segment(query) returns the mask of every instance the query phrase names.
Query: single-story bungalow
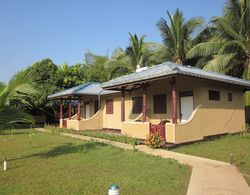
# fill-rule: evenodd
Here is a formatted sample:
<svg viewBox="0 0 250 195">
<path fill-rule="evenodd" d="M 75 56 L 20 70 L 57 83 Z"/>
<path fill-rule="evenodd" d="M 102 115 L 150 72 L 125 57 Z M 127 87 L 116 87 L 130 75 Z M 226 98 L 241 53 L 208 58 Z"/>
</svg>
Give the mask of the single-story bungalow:
<svg viewBox="0 0 250 195">
<path fill-rule="evenodd" d="M 155 66 L 139 69 L 134 73 L 111 80 L 105 83 L 87 83 L 49 96 L 48 99 L 60 99 L 61 103 L 60 110 L 60 126 L 77 130 L 114 129 L 120 130 L 122 134 L 141 139 L 145 139 L 148 134 L 158 131 L 165 138 L 166 142 L 177 144 L 193 141 L 201 140 L 208 136 L 230 133 L 234 133 L 243 131 L 245 125 L 244 102 L 244 92 L 250 89 L 250 82 L 242 79 L 232 77 L 225 75 L 199 69 L 194 67 L 178 65 L 171 62 L 166 62 Z M 68 116 L 63 118 L 63 102 L 66 99 L 69 103 Z M 72 100 L 77 100 L 78 104 L 76 114 L 72 116 Z"/>
</svg>

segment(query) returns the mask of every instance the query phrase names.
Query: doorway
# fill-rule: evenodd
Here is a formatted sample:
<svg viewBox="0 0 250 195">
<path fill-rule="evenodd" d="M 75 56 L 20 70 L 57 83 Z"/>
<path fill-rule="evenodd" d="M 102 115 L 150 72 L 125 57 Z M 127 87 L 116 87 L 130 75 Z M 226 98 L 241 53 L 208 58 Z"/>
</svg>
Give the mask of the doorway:
<svg viewBox="0 0 250 195">
<path fill-rule="evenodd" d="M 191 115 L 193 111 L 194 105 L 193 95 L 193 91 L 186 91 L 184 92 L 180 92 L 179 96 L 180 98 L 180 118 L 181 122 L 184 122 L 188 120 Z"/>
<path fill-rule="evenodd" d="M 90 118 L 90 105 L 87 101 L 85 104 L 85 117 L 86 119 Z"/>
</svg>

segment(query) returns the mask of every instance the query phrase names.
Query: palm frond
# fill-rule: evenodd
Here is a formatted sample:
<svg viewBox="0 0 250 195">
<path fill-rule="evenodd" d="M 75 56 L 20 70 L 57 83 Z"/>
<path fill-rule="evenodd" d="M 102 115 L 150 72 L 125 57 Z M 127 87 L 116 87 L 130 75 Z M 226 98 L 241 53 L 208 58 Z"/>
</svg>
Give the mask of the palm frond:
<svg viewBox="0 0 250 195">
<path fill-rule="evenodd" d="M 6 86 L 4 83 L 0 82 L 0 96 L 1 94 L 5 88 Z"/>
<path fill-rule="evenodd" d="M 204 23 L 204 19 L 200 17 L 195 17 L 193 18 L 192 18 L 186 22 L 184 26 L 187 32 L 184 33 L 187 35 L 191 35 L 195 32 L 193 31 L 196 31 L 198 27 L 202 27 L 200 26 Z"/>
<path fill-rule="evenodd" d="M 229 41 L 225 42 L 221 48 L 218 52 L 219 55 L 225 53 L 229 53 L 235 51 L 241 52 L 239 51 L 247 52 L 247 48 L 245 46 L 242 42 L 237 40 L 232 40 L 234 41 Z"/>
<path fill-rule="evenodd" d="M 231 24 L 231 22 L 228 18 L 222 17 L 218 17 L 212 20 L 214 21 L 212 21 L 216 26 L 216 27 L 221 33 L 223 38 L 224 36 L 224 38 L 231 37 L 233 39 L 237 40 L 241 40 L 242 42 L 242 37 L 238 34 L 239 33 L 235 31 Z"/>
<path fill-rule="evenodd" d="M 227 72 L 232 68 L 232 63 L 230 66 L 230 61 L 238 54 L 236 53 L 229 53 L 231 54 L 227 54 L 217 55 L 205 65 L 203 69 L 205 70 L 209 70 L 214 72 L 223 73 L 225 74 Z"/>
<path fill-rule="evenodd" d="M 2 130 L 15 127 L 16 125 L 21 123 L 28 124 L 34 124 L 34 118 L 30 115 L 26 113 L 22 110 L 19 108 L 17 108 L 9 106 L 5 106 L 0 109 L 0 130 Z"/>
<path fill-rule="evenodd" d="M 193 58 L 194 57 L 201 57 L 210 55 L 214 55 L 214 54 L 218 53 L 218 52 L 223 45 L 224 43 L 224 41 L 219 41 L 221 42 L 217 41 L 219 42 L 210 42 L 200 43 L 195 46 L 188 52 L 187 57 L 189 59 Z"/>
</svg>

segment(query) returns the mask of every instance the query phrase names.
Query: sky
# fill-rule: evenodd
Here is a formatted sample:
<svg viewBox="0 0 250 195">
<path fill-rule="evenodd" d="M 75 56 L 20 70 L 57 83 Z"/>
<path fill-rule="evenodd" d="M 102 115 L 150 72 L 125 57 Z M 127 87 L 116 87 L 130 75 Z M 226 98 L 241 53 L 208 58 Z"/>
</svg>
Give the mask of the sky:
<svg viewBox="0 0 250 195">
<path fill-rule="evenodd" d="M 182 11 L 186 19 L 197 16 L 202 17 L 207 21 L 213 16 L 218 16 L 222 14 L 224 4 L 226 0 L 0 0 L 0 81 L 7 83 L 14 74 L 35 62 L 46 58 L 50 58 L 57 64 L 67 63 L 71 65 L 84 62 L 84 53 L 90 51 L 96 54 L 101 55 L 111 54 L 114 49 L 118 47 L 127 48 L 129 40 L 129 32 L 141 35 L 147 34 L 146 41 L 151 41 L 161 43 L 161 39 L 160 34 L 156 26 L 157 21 L 162 17 L 167 18 L 166 11 L 173 13 L 178 8 Z"/>
</svg>

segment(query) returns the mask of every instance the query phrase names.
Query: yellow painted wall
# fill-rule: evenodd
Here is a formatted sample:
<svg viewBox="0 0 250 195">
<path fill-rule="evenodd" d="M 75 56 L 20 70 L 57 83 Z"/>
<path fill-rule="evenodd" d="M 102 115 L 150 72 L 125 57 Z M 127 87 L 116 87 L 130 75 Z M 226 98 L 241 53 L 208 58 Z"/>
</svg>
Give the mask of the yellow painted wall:
<svg viewBox="0 0 250 195">
<path fill-rule="evenodd" d="M 165 126 L 165 135 L 166 141 L 171 143 L 175 143 L 175 125 L 171 123 L 166 123 Z"/>
<path fill-rule="evenodd" d="M 172 130 L 174 127 L 174 137 L 170 136 L 168 140 L 169 142 L 178 143 L 182 143 L 190 141 L 200 140 L 207 136 L 208 136 L 226 133 L 233 133 L 242 131 L 245 124 L 244 107 L 244 96 L 242 88 L 230 86 L 221 83 L 221 84 L 206 81 L 202 81 L 202 86 L 199 90 L 198 99 L 197 103 L 201 103 L 201 107 L 195 111 L 187 122 L 174 125 L 168 124 L 173 127 L 167 127 L 167 134 L 172 135 Z M 208 90 L 216 90 L 220 91 L 220 101 L 209 100 L 208 95 Z M 233 101 L 231 102 L 228 101 L 228 93 L 232 93 Z M 197 96 L 194 95 L 195 99 Z"/>
<path fill-rule="evenodd" d="M 99 111 L 94 115 L 90 118 L 88 119 L 84 119 L 80 121 L 79 122 L 79 130 L 95 130 L 102 129 L 103 127 L 103 114 L 101 110 Z"/>
<path fill-rule="evenodd" d="M 224 109 L 214 109 L 200 108 L 197 112 L 193 119 L 189 122 L 181 124 L 182 123 L 174 125 L 175 131 L 175 140 L 170 140 L 170 142 L 181 143 L 190 141 L 201 140 L 204 136 L 208 136 L 226 133 L 233 133 L 238 132 L 243 130 L 244 120 L 244 110 L 238 110 L 232 111 Z"/>
<path fill-rule="evenodd" d="M 79 121 L 74 119 L 70 119 L 72 120 L 67 120 L 67 129 L 79 130 Z"/>
<path fill-rule="evenodd" d="M 122 129 L 121 133 L 128 136 L 137 138 L 142 139 L 146 139 L 146 138 L 149 134 L 149 122 L 141 123 L 143 122 L 122 122 Z"/>
<path fill-rule="evenodd" d="M 105 96 L 101 97 L 101 106 L 103 113 L 103 128 L 120 129 L 121 129 L 122 126 L 121 121 L 121 101 L 120 103 L 121 96 L 118 94 L 113 95 Z M 108 99 L 113 99 L 113 114 L 107 114 L 106 111 L 106 100 Z"/>
<path fill-rule="evenodd" d="M 91 118 L 87 119 L 82 119 L 79 121 L 74 119 L 68 120 L 67 121 L 67 129 L 82 130 L 93 130 L 102 129 L 103 125 L 102 120 L 103 115 L 101 110 L 94 115 Z"/>
</svg>

